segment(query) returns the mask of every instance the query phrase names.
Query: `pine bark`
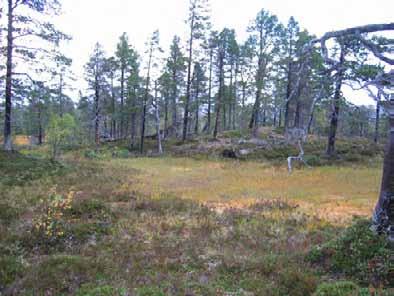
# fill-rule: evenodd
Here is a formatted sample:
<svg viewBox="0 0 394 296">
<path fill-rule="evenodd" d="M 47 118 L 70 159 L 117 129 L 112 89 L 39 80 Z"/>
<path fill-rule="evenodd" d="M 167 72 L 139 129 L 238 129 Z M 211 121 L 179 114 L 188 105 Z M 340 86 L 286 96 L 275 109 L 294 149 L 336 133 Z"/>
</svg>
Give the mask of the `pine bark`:
<svg viewBox="0 0 394 296">
<path fill-rule="evenodd" d="M 195 22 L 194 17 L 193 15 L 191 22 L 190 29 L 189 50 L 188 68 L 187 73 L 187 86 L 185 104 L 183 123 L 183 126 L 182 141 L 186 141 L 187 138 L 188 128 L 189 110 L 191 90 L 191 70 L 192 62 L 193 48 L 194 20 Z"/>
<path fill-rule="evenodd" d="M 12 151 L 11 121 L 12 97 L 12 69 L 13 47 L 13 0 L 8 0 L 8 17 L 7 40 L 7 50 L 6 73 L 6 79 L 5 102 L 5 110 L 4 133 L 4 151 Z"/>
<path fill-rule="evenodd" d="M 380 194 L 373 216 L 373 222 L 378 232 L 386 232 L 389 236 L 389 240 L 394 244 L 394 98 L 386 105 L 389 112 L 389 117 L 390 127 L 387 145 L 384 160 L 382 180 Z"/>
</svg>

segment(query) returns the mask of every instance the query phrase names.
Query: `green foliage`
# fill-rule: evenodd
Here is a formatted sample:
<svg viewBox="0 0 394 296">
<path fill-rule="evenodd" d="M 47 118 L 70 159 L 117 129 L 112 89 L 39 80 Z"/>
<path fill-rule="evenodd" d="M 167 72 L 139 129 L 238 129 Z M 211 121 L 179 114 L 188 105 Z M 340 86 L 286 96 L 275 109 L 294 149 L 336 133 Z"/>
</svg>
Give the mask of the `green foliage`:
<svg viewBox="0 0 394 296">
<path fill-rule="evenodd" d="M 112 215 L 109 208 L 105 205 L 103 201 L 95 199 L 85 199 L 73 201 L 70 208 L 66 209 L 65 215 L 70 216 L 74 218 L 84 218 L 90 219 L 94 218 L 101 221 L 105 221 L 109 219 Z"/>
<path fill-rule="evenodd" d="M 100 159 L 100 153 L 99 155 L 98 151 L 91 149 L 89 149 L 84 152 L 84 156 L 89 159 Z"/>
<path fill-rule="evenodd" d="M 16 152 L 8 153 L 0 150 L 0 183 L 9 186 L 22 185 L 30 182 L 34 180 L 50 176 L 58 175 L 65 172 L 65 168 L 58 163 L 43 159 L 28 157 L 22 154 Z"/>
<path fill-rule="evenodd" d="M 21 281 L 22 290 L 29 291 L 28 295 L 44 295 L 46 291 L 51 291 L 55 295 L 73 294 L 78 290 L 81 285 L 92 282 L 98 276 L 96 275 L 104 273 L 104 267 L 98 263 L 92 258 L 78 256 L 64 255 L 56 255 L 45 258 L 40 264 L 28 269 Z"/>
<path fill-rule="evenodd" d="M 290 295 L 299 296 L 310 295 L 316 289 L 317 283 L 317 279 L 316 277 L 305 272 L 301 270 L 295 270 L 288 268 L 279 274 L 278 284 L 280 288 L 282 295 Z"/>
<path fill-rule="evenodd" d="M 390 259 L 393 254 L 389 247 L 385 237 L 376 235 L 370 228 L 370 221 L 361 219 L 356 221 L 353 225 L 349 227 L 336 239 L 320 246 L 313 248 L 309 254 L 309 259 L 313 262 L 323 264 L 330 271 L 334 273 L 341 273 L 353 279 L 362 284 L 367 284 L 373 282 L 379 282 L 385 285 L 394 285 L 392 277 L 393 264 Z"/>
<path fill-rule="evenodd" d="M 305 162 L 309 165 L 312 166 L 317 166 L 322 165 L 322 162 L 321 157 L 320 157 L 316 155 L 308 155 L 304 157 Z"/>
<path fill-rule="evenodd" d="M 8 225 L 14 220 L 18 218 L 20 214 L 20 209 L 19 209 L 5 201 L 0 201 L 0 223 L 4 223 L 4 225 Z"/>
<path fill-rule="evenodd" d="M 102 201 L 96 200 L 74 200 L 74 192 L 70 192 L 67 196 L 63 196 L 56 193 L 52 193 L 47 200 L 43 200 L 41 205 L 42 213 L 33 219 L 33 228 L 24 240 L 24 246 L 29 249 L 40 247 L 49 252 L 56 250 L 61 250 L 66 247 L 85 242 L 90 238 L 99 239 L 101 236 L 109 233 L 113 216 L 110 210 L 106 207 Z"/>
<path fill-rule="evenodd" d="M 48 143 L 50 144 L 51 148 L 51 155 L 52 159 L 56 159 L 59 153 L 65 146 L 71 142 L 71 138 L 76 127 L 75 121 L 72 115 L 66 114 L 61 117 L 56 115 L 54 115 L 51 117 L 47 132 Z"/>
<path fill-rule="evenodd" d="M 167 295 L 159 288 L 155 287 L 140 287 L 142 288 L 138 288 L 136 294 L 138 296 L 163 296 Z"/>
<path fill-rule="evenodd" d="M 130 157 L 130 151 L 126 149 L 122 148 L 116 148 L 118 149 L 114 149 L 112 153 L 112 157 L 122 158 L 126 158 Z"/>
<path fill-rule="evenodd" d="M 0 291 L 15 281 L 17 277 L 21 275 L 24 269 L 20 258 L 19 257 L 11 256 L 1 256 L 0 259 Z"/>
<path fill-rule="evenodd" d="M 229 130 L 231 131 L 227 131 L 223 132 L 222 137 L 225 138 L 236 138 L 234 139 L 240 138 L 244 136 L 242 132 L 238 130 Z"/>
<path fill-rule="evenodd" d="M 360 291 L 360 288 L 355 283 L 348 281 L 337 281 L 339 282 L 328 283 L 324 283 L 318 286 L 316 292 L 312 295 L 317 296 L 358 296 Z"/>
<path fill-rule="evenodd" d="M 93 284 L 87 284 L 83 286 L 76 292 L 76 296 L 124 296 L 128 295 L 125 289 L 117 288 L 114 287 L 109 285 L 97 286 Z"/>
</svg>

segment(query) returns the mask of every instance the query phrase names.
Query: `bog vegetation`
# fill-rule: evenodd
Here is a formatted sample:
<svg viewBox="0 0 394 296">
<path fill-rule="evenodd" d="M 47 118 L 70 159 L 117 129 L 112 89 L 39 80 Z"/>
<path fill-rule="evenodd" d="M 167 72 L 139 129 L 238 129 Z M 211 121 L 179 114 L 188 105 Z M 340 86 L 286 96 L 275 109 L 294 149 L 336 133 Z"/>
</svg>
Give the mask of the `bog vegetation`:
<svg viewBox="0 0 394 296">
<path fill-rule="evenodd" d="M 6 63 L 2 68 L 0 113 L 4 120 L 3 148 L 0 152 L 0 295 L 258 295 L 297 296 L 394 295 L 394 197 L 394 101 L 390 96 L 393 84 L 392 58 L 393 42 L 386 33 L 394 30 L 394 24 L 370 24 L 314 36 L 292 17 L 285 24 L 263 8 L 250 23 L 247 40 L 240 40 L 232 28 L 214 29 L 209 16 L 209 0 L 191 0 L 186 22 L 189 36 L 185 39 L 175 35 L 168 51 L 161 49 L 159 31 L 153 32 L 146 44 L 146 53 L 137 52 L 123 33 L 110 55 L 97 42 L 84 68 L 88 88 L 73 95 L 74 78 L 70 68 L 72 60 L 63 54 L 61 45 L 72 37 L 57 30 L 50 20 L 60 13 L 60 0 L 6 0 L 0 10 L 0 25 L 6 36 L 0 35 L 6 46 L 0 57 Z M 344 85 L 365 91 L 375 102 L 374 107 L 350 104 L 342 92 Z"/>
</svg>

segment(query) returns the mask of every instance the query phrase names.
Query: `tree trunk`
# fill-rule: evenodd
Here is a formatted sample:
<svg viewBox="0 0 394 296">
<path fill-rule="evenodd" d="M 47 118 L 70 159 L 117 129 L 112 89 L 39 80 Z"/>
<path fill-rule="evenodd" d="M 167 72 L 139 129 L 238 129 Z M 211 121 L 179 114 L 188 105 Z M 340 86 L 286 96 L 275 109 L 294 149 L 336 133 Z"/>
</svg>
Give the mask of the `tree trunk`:
<svg viewBox="0 0 394 296">
<path fill-rule="evenodd" d="M 99 128 L 100 120 L 99 115 L 100 117 L 99 100 L 99 86 L 97 74 L 96 73 L 95 82 L 95 142 L 97 147 L 99 146 L 100 142 Z"/>
<path fill-rule="evenodd" d="M 115 74 L 111 73 L 111 123 L 110 134 L 111 138 L 116 138 L 116 129 L 115 112 L 115 100 L 114 81 L 114 75 Z"/>
<path fill-rule="evenodd" d="M 121 95 L 120 121 L 120 138 L 123 139 L 124 135 L 124 85 L 125 67 L 124 62 L 122 62 L 121 69 L 121 92 L 120 97 Z"/>
<path fill-rule="evenodd" d="M 333 110 L 331 116 L 329 133 L 328 138 L 328 144 L 326 154 L 329 156 L 333 156 L 335 153 L 335 149 L 336 135 L 338 123 L 338 119 L 340 106 L 341 92 L 342 82 L 344 74 L 344 67 L 343 67 L 345 59 L 345 50 L 343 46 L 341 46 L 341 49 L 339 65 L 339 71 L 338 69 L 335 91 L 333 99 Z"/>
<path fill-rule="evenodd" d="M 63 75 L 64 74 L 60 73 L 59 90 L 59 113 L 60 117 L 63 117 L 64 113 L 64 109 L 63 94 Z"/>
<path fill-rule="evenodd" d="M 246 128 L 245 115 L 246 91 L 246 82 L 245 82 L 242 77 L 242 92 L 241 109 L 241 125 L 240 123 L 241 130 L 247 129 Z"/>
<path fill-rule="evenodd" d="M 377 101 L 376 106 L 376 111 L 375 128 L 374 139 L 374 143 L 378 143 L 379 137 L 379 133 L 380 117 L 380 101 Z"/>
<path fill-rule="evenodd" d="M 135 109 L 136 109 L 137 91 L 135 87 L 134 87 L 132 103 L 131 120 L 131 130 L 130 149 L 134 149 L 136 144 L 135 142 L 136 134 L 136 114 L 137 114 Z"/>
<path fill-rule="evenodd" d="M 299 128 L 300 128 L 301 120 L 301 105 L 300 98 L 298 95 L 296 106 L 294 122 L 294 127 Z"/>
<path fill-rule="evenodd" d="M 216 107 L 216 114 L 215 125 L 213 135 L 214 139 L 218 138 L 217 137 L 218 132 L 220 123 L 220 113 L 223 99 L 223 95 L 224 75 L 224 53 L 221 53 L 219 57 L 219 88 L 217 101 L 215 105 Z"/>
<path fill-rule="evenodd" d="M 230 73 L 230 77 L 229 92 L 228 109 L 229 107 L 228 118 L 228 129 L 231 129 L 232 127 L 233 108 L 233 64 L 231 64 Z"/>
<path fill-rule="evenodd" d="M 392 99 L 387 103 L 386 108 L 388 109 L 390 126 L 387 146 L 384 159 L 383 172 L 380 194 L 373 216 L 373 222 L 376 230 L 380 233 L 388 233 L 390 242 L 394 244 L 394 99 L 392 95 Z"/>
<path fill-rule="evenodd" d="M 314 107 L 312 111 L 313 112 L 311 112 L 307 128 L 307 133 L 310 134 L 311 134 L 312 126 L 314 119 Z"/>
<path fill-rule="evenodd" d="M 42 145 L 43 143 L 43 135 L 42 118 L 42 112 L 41 105 L 39 102 L 38 111 L 38 126 L 39 124 L 38 133 L 38 145 Z"/>
<path fill-rule="evenodd" d="M 289 61 L 288 68 L 287 79 L 286 98 L 285 110 L 284 117 L 284 125 L 286 131 L 289 127 L 290 118 L 289 118 L 291 99 L 290 101 L 292 82 L 292 63 L 293 62 Z M 290 59 L 291 57 L 291 52 L 289 58 Z"/>
<path fill-rule="evenodd" d="M 255 102 L 253 108 L 251 119 L 249 124 L 249 128 L 255 130 L 252 132 L 256 132 L 258 124 L 259 114 L 260 109 L 261 93 L 263 85 L 262 86 L 263 74 L 265 71 L 266 63 L 264 63 L 263 56 L 263 32 L 261 28 L 260 30 L 260 37 L 259 42 L 260 46 L 258 61 L 258 68 L 256 78 L 256 86 L 257 88 L 256 93 L 256 97 Z"/>
<path fill-rule="evenodd" d="M 282 109 L 280 106 L 279 112 L 278 127 L 280 128 L 282 125 Z"/>
<path fill-rule="evenodd" d="M 238 77 L 238 64 L 237 62 L 235 69 L 235 74 L 233 88 L 234 89 L 233 94 L 233 108 L 232 106 L 233 112 L 233 116 L 232 120 L 233 124 L 232 129 L 235 130 L 236 128 L 236 117 L 237 97 Z"/>
<path fill-rule="evenodd" d="M 154 97 L 155 103 L 155 113 L 156 129 L 158 153 L 159 154 L 161 155 L 163 152 L 161 140 L 160 127 L 160 118 L 159 109 L 158 94 L 157 85 L 157 81 L 155 81 L 155 93 Z"/>
<path fill-rule="evenodd" d="M 210 133 L 211 127 L 211 103 L 212 97 L 211 99 L 212 91 L 212 73 L 213 55 L 213 49 L 211 49 L 210 52 L 210 59 L 209 78 L 208 95 L 208 99 L 207 120 L 207 133 Z"/>
<path fill-rule="evenodd" d="M 141 132 L 140 149 L 140 153 L 142 154 L 144 150 L 145 127 L 146 119 L 147 103 L 149 96 L 150 75 L 151 66 L 153 54 L 153 48 L 150 49 L 149 57 L 147 75 L 146 81 L 145 92 L 144 97 L 142 103 L 142 109 L 141 128 Z"/>
<path fill-rule="evenodd" d="M 227 112 L 226 108 L 225 93 L 223 89 L 221 101 L 222 105 L 222 129 L 224 132 L 227 128 L 227 123 L 226 112 Z M 224 88 L 224 84 L 223 87 Z"/>
<path fill-rule="evenodd" d="M 263 84 L 262 86 L 263 80 L 263 75 L 265 71 L 266 64 L 262 64 L 264 63 L 262 56 L 262 54 L 260 54 L 259 60 L 258 65 L 259 63 L 259 67 L 256 79 L 257 88 L 256 93 L 256 97 L 255 102 L 253 107 L 252 116 L 249 124 L 249 128 L 252 129 L 256 129 L 258 125 L 259 121 L 259 116 L 261 101 L 261 95 Z"/>
<path fill-rule="evenodd" d="M 165 100 L 164 111 L 165 115 L 164 118 L 164 137 L 165 139 L 168 135 L 168 107 L 169 103 L 168 96 L 167 93 L 164 99 Z"/>
<path fill-rule="evenodd" d="M 191 80 L 191 69 L 192 63 L 193 47 L 192 49 L 193 43 L 193 38 L 194 18 L 193 16 L 191 23 L 190 29 L 189 50 L 188 68 L 187 79 L 187 88 L 186 93 L 185 106 L 183 122 L 183 128 L 182 141 L 186 141 L 188 128 L 189 107 L 190 101 Z"/>
<path fill-rule="evenodd" d="M 12 68 L 13 46 L 13 0 L 8 0 L 8 17 L 7 40 L 7 50 L 6 73 L 6 79 L 5 102 L 5 111 L 4 134 L 4 151 L 11 151 L 12 149 L 11 121 L 12 97 Z"/>
<path fill-rule="evenodd" d="M 196 105 L 195 120 L 195 125 L 194 132 L 197 136 L 199 132 L 199 88 L 200 80 L 199 82 L 197 77 L 196 95 L 195 98 Z"/>
<path fill-rule="evenodd" d="M 276 127 L 277 123 L 277 112 L 278 111 L 274 110 L 273 119 L 273 127 Z"/>
</svg>

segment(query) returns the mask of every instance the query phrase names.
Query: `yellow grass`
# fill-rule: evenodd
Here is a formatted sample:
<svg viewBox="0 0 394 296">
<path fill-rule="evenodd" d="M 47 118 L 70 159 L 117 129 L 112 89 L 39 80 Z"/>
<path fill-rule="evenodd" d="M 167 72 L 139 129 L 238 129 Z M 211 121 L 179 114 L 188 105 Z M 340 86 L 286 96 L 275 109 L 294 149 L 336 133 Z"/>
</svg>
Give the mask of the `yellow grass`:
<svg viewBox="0 0 394 296">
<path fill-rule="evenodd" d="M 139 173 L 130 175 L 130 182 L 126 182 L 119 190 L 124 192 L 135 190 L 158 198 L 163 194 L 169 194 L 206 203 L 224 205 L 228 207 L 244 207 L 262 199 L 283 199 L 296 204 L 309 213 L 336 222 L 348 221 L 355 215 L 370 215 L 377 198 L 381 173 L 380 166 L 370 168 L 364 167 L 320 167 L 295 171 L 292 175 L 288 174 L 285 167 L 274 167 L 266 164 L 247 162 L 229 162 L 206 160 L 197 160 L 182 158 L 140 158 L 127 160 L 113 160 L 110 165 L 118 166 L 124 169 L 130 168 L 137 169 Z"/>
</svg>

